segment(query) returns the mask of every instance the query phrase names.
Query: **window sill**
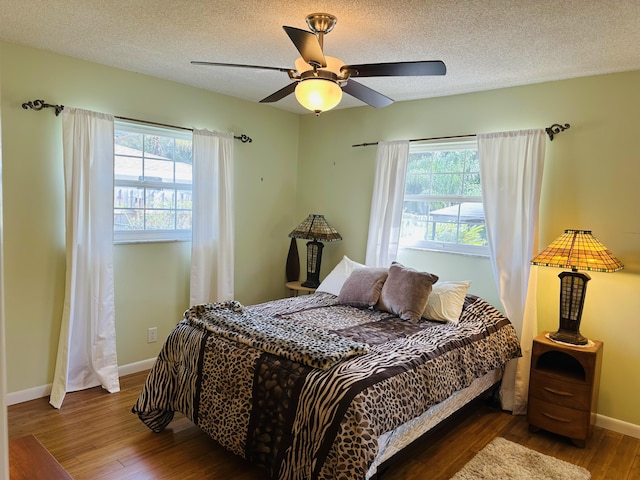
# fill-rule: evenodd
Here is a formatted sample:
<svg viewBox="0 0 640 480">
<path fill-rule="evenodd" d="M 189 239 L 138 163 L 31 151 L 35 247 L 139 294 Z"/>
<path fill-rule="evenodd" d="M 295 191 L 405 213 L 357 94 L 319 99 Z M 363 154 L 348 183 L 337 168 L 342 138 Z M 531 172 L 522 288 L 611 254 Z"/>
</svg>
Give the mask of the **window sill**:
<svg viewBox="0 0 640 480">
<path fill-rule="evenodd" d="M 114 240 L 113 244 L 116 245 L 142 244 L 159 243 L 172 243 L 187 242 L 191 242 L 191 239 L 141 239 L 137 240 Z"/>
<path fill-rule="evenodd" d="M 462 256 L 469 257 L 483 258 L 490 259 L 490 253 L 474 252 L 463 252 L 456 250 L 451 250 L 434 248 L 418 246 L 400 246 L 398 250 L 419 251 L 425 251 L 435 253 L 440 253 L 445 254 Z"/>
</svg>

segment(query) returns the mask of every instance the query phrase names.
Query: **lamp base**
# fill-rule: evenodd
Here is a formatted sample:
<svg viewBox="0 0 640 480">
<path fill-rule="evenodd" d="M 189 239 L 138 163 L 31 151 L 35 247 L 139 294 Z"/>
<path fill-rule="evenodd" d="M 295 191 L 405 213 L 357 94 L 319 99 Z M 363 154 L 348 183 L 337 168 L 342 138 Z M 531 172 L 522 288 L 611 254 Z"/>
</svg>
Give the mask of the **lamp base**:
<svg viewBox="0 0 640 480">
<path fill-rule="evenodd" d="M 576 345 L 585 345 L 588 343 L 588 339 L 581 335 L 579 331 L 575 332 L 561 329 L 557 331 L 549 334 L 549 338 L 554 341 L 558 342 L 571 344 Z"/>
<path fill-rule="evenodd" d="M 313 240 L 314 241 L 307 242 L 307 277 L 302 286 L 316 289 L 320 284 L 320 269 L 323 246 L 321 242 Z"/>
<path fill-rule="evenodd" d="M 580 325 L 586 291 L 587 283 L 591 278 L 586 274 L 575 271 L 563 272 L 558 275 L 561 281 L 560 298 L 560 318 L 558 331 L 554 332 L 549 335 L 550 339 L 560 342 L 576 345 L 586 345 L 589 341 L 580 334 Z"/>
<path fill-rule="evenodd" d="M 317 288 L 320 284 L 320 282 L 311 280 L 308 280 L 301 284 L 301 286 L 302 286 L 310 288 Z"/>
</svg>

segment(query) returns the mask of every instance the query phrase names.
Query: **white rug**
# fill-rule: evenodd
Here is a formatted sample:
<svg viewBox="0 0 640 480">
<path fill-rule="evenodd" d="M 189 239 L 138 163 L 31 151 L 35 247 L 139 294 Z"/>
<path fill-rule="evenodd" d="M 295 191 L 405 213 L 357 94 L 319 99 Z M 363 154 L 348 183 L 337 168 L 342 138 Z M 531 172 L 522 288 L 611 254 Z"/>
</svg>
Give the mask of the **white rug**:
<svg viewBox="0 0 640 480">
<path fill-rule="evenodd" d="M 547 455 L 545 455 L 499 437 L 497 437 L 488 444 L 455 475 L 451 480 L 501 480 L 505 479 L 514 480 L 589 480 L 591 476 L 590 472 L 583 468 Z"/>
</svg>

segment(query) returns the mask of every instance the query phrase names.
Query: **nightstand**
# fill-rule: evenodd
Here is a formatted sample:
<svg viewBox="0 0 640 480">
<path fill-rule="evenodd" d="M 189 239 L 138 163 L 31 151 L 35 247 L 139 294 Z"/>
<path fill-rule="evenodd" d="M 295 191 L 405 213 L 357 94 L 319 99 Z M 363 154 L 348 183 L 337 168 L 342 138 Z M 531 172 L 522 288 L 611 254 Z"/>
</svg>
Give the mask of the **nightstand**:
<svg viewBox="0 0 640 480">
<path fill-rule="evenodd" d="M 591 434 L 596 415 L 603 347 L 603 342 L 593 340 L 594 345 L 585 347 L 571 346 L 554 342 L 545 337 L 546 331 L 533 340 L 527 415 L 529 430 L 533 432 L 543 429 L 570 438 L 576 446 L 584 447 Z"/>
<path fill-rule="evenodd" d="M 316 288 L 312 288 L 303 286 L 301 281 L 291 281 L 293 282 L 288 282 L 284 285 L 291 291 L 291 296 L 298 296 L 299 292 L 312 293 L 316 291 Z"/>
</svg>

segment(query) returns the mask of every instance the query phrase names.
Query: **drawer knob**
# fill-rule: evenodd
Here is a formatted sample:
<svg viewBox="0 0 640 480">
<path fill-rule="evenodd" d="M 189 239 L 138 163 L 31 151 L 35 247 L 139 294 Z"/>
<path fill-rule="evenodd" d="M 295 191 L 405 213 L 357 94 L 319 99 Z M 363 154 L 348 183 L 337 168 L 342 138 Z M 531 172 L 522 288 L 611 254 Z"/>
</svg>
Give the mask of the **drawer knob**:
<svg viewBox="0 0 640 480">
<path fill-rule="evenodd" d="M 573 393 L 569 392 L 559 391 L 545 386 L 544 389 L 545 390 L 551 393 L 561 396 L 570 397 L 574 396 Z"/>
<path fill-rule="evenodd" d="M 545 416 L 553 420 L 566 423 L 570 423 L 571 421 L 570 419 L 566 419 L 559 417 L 553 415 L 545 412 L 542 412 L 544 416 Z"/>
</svg>

